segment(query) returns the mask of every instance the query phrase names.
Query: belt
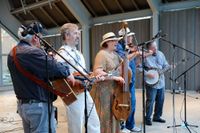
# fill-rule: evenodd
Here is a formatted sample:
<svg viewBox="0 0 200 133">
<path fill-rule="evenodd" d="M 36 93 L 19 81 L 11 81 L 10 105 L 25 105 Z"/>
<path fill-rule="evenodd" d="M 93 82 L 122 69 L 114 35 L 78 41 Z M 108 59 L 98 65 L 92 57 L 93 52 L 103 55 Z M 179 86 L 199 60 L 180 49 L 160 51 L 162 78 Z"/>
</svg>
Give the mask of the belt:
<svg viewBox="0 0 200 133">
<path fill-rule="evenodd" d="M 27 104 L 38 103 L 42 102 L 42 101 L 31 99 L 20 99 L 17 101 L 21 104 Z"/>
</svg>

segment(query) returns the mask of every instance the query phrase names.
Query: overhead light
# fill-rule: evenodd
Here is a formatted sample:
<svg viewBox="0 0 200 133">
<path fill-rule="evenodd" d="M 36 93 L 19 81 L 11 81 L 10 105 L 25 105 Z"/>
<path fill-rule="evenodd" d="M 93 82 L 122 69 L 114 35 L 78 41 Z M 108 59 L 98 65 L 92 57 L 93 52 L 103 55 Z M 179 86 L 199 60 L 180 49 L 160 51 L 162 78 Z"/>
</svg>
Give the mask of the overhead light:
<svg viewBox="0 0 200 133">
<path fill-rule="evenodd" d="M 133 18 L 122 20 L 124 21 L 128 21 L 126 22 L 132 21 L 136 21 L 140 20 L 149 19 L 153 17 L 151 16 L 147 16 L 145 17 Z M 120 22 L 121 22 L 121 21 L 120 20 Z"/>
<path fill-rule="evenodd" d="M 102 23 L 98 23 L 94 25 L 96 26 L 106 24 L 110 24 L 118 22 L 127 21 L 127 22 L 132 21 L 136 21 L 140 20 L 149 19 L 153 17 L 151 16 L 146 16 L 144 17 L 132 18 L 118 21 L 113 21 Z"/>
</svg>

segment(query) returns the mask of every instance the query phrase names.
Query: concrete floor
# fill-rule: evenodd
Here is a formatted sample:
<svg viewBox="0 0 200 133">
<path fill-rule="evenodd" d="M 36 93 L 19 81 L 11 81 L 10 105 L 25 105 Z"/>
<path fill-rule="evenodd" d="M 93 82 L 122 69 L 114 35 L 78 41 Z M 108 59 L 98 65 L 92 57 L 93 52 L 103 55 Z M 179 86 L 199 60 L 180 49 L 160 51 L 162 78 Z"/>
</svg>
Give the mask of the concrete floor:
<svg viewBox="0 0 200 133">
<path fill-rule="evenodd" d="M 15 133 L 21 133 L 23 132 L 20 118 L 16 112 L 16 99 L 13 91 L 3 91 L 1 92 L 0 93 L 0 125 L 0 133 L 6 133 L 10 132 Z M 153 123 L 153 126 L 146 126 L 146 133 L 173 133 L 173 128 L 167 128 L 167 126 L 172 125 L 173 125 L 173 115 L 172 100 L 172 96 L 173 95 L 168 92 L 166 92 L 166 97 L 165 101 L 163 118 L 167 119 L 167 124 Z M 200 126 L 200 99 L 195 99 L 199 97 L 200 97 L 200 95 L 195 92 L 188 92 L 187 101 L 187 119 L 189 124 L 194 124 Z M 60 98 L 55 102 L 55 104 L 58 108 L 58 125 L 57 132 L 60 133 L 67 133 L 67 125 L 65 108 Z M 142 94 L 141 90 L 137 90 L 136 93 L 137 98 L 136 117 L 136 122 L 137 126 L 141 126 L 142 120 Z M 182 124 L 180 117 L 181 105 L 182 107 L 183 99 L 183 95 L 181 94 L 176 94 L 175 97 L 175 112 L 176 124 Z M 180 126 L 182 127 L 177 128 L 177 132 L 180 133 L 189 133 L 189 132 L 184 126 Z M 190 128 L 192 133 L 200 133 L 200 127 L 198 128 Z M 183 111 L 182 113 L 182 117 L 184 118 Z M 175 133 L 175 129 L 174 128 L 174 133 Z"/>
</svg>

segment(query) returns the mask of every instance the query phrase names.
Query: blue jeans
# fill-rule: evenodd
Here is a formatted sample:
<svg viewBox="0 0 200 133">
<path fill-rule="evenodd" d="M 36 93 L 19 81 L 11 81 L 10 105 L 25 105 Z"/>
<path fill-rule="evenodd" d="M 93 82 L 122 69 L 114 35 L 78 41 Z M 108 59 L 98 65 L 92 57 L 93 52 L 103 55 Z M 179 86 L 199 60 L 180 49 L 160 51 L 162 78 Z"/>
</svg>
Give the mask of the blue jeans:
<svg viewBox="0 0 200 133">
<path fill-rule="evenodd" d="M 26 133 L 49 133 L 48 124 L 48 104 L 46 103 L 41 102 L 39 103 L 34 103 L 28 104 L 30 103 L 24 104 L 18 103 L 18 112 L 22 119 L 24 131 Z M 54 115 L 53 107 L 52 106 L 51 117 L 51 127 L 52 133 L 56 133 L 56 121 Z"/>
<path fill-rule="evenodd" d="M 128 129 L 132 129 L 135 125 L 135 117 L 134 119 L 135 111 L 136 101 L 135 90 L 135 86 L 134 82 L 129 84 L 131 85 L 128 87 L 130 87 L 131 99 L 131 111 L 129 116 L 126 122 L 126 128 Z"/>
<path fill-rule="evenodd" d="M 151 114 L 152 116 L 154 101 L 155 103 L 154 115 L 153 118 L 158 119 L 162 116 L 163 109 L 164 99 L 164 90 L 165 90 L 164 88 L 158 89 L 153 88 L 149 87 L 146 87 L 146 99 L 147 97 L 146 102 L 146 120 L 151 120 Z"/>
</svg>

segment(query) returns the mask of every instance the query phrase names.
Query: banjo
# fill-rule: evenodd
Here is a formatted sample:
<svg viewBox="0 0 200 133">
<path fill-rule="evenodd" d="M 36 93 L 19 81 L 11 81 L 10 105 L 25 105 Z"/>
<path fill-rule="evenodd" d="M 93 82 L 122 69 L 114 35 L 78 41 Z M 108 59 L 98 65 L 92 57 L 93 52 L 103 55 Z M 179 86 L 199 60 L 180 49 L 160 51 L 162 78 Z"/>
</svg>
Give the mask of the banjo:
<svg viewBox="0 0 200 133">
<path fill-rule="evenodd" d="M 145 83 L 149 86 L 153 86 L 157 84 L 160 78 L 160 74 L 161 75 L 170 70 L 170 71 L 174 69 L 175 69 L 175 67 L 179 64 L 187 61 L 189 59 L 182 59 L 182 60 L 174 65 L 174 68 L 173 65 L 169 65 L 169 66 L 161 70 L 159 69 L 154 68 L 147 70 L 145 70 Z M 147 76 L 149 74 L 154 75 L 154 76 L 155 77 L 151 78 Z"/>
<path fill-rule="evenodd" d="M 157 84 L 159 80 L 161 74 L 162 74 L 171 69 L 173 68 L 170 66 L 167 67 L 161 70 L 159 70 L 155 68 L 145 71 L 145 83 L 149 86 L 153 86 Z M 154 75 L 154 76 L 155 77 L 151 78 L 147 76 L 149 74 Z"/>
</svg>

